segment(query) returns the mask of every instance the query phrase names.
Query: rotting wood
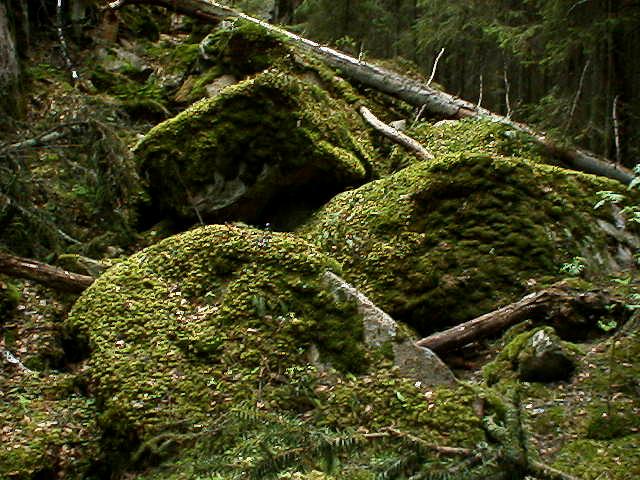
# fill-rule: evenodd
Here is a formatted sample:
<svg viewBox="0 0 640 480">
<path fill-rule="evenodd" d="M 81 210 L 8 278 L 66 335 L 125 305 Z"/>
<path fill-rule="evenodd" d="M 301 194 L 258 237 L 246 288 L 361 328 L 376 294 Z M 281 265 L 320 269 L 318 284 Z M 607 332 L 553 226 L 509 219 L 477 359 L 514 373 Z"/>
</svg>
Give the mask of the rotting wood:
<svg viewBox="0 0 640 480">
<path fill-rule="evenodd" d="M 315 54 L 330 66 L 341 71 L 343 75 L 362 84 L 399 98 L 416 107 L 424 107 L 432 114 L 454 119 L 473 118 L 482 118 L 506 125 L 529 136 L 547 152 L 565 162 L 570 168 L 580 171 L 610 178 L 629 185 L 634 176 L 629 169 L 609 162 L 585 150 L 561 146 L 542 133 L 536 132 L 525 124 L 519 123 L 449 94 L 429 87 L 422 82 L 406 77 L 381 67 L 358 59 L 346 54 L 322 45 L 261 20 L 208 0 L 117 0 L 107 5 L 109 9 L 116 10 L 128 5 L 139 4 L 150 4 L 163 7 L 170 11 L 180 13 L 212 23 L 218 23 L 221 18 L 239 18 L 262 27 L 266 30 L 286 38 L 302 48 Z"/>
<path fill-rule="evenodd" d="M 397 144 L 402 146 L 414 153 L 420 158 L 424 160 L 433 160 L 434 156 L 431 152 L 414 139 L 378 119 L 369 109 L 364 106 L 360 106 L 360 113 L 367 123 L 377 131 Z"/>
<path fill-rule="evenodd" d="M 83 275 L 67 271 L 61 268 L 31 259 L 11 255 L 4 253 L 0 253 L 0 274 L 4 274 L 9 276 L 29 279 L 56 290 L 74 293 L 81 293 L 93 283 L 95 279 L 91 276 Z"/>
<path fill-rule="evenodd" d="M 535 293 L 529 294 L 518 301 L 441 332 L 437 332 L 416 342 L 418 346 L 426 347 L 437 353 L 450 351 L 482 338 L 494 335 L 515 324 L 530 318 L 550 318 L 568 309 L 572 310 L 577 304 L 588 305 L 604 304 L 605 300 L 603 296 L 596 292 L 577 293 L 568 287 L 566 283 L 561 282 L 553 286 Z"/>
</svg>

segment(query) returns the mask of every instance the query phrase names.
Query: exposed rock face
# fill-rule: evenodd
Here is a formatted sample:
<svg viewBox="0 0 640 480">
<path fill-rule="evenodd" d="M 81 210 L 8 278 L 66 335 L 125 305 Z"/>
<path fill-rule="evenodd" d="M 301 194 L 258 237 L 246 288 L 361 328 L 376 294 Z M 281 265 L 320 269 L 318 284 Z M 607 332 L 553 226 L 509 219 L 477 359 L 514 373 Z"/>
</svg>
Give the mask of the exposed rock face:
<svg viewBox="0 0 640 480">
<path fill-rule="evenodd" d="M 338 299 L 344 297 L 357 305 L 358 312 L 362 315 L 364 331 L 364 342 L 367 347 L 375 349 L 391 346 L 394 364 L 403 375 L 418 381 L 424 386 L 445 385 L 452 385 L 455 381 L 455 377 L 451 371 L 439 358 L 435 353 L 428 349 L 415 345 L 415 339 L 405 331 L 387 314 L 374 305 L 370 300 L 356 289 L 331 272 L 325 272 L 324 281 Z"/>
<path fill-rule="evenodd" d="M 578 255 L 584 257 L 588 271 L 599 274 L 610 267 L 608 248 L 616 249 L 616 241 L 599 227 L 594 217 L 610 218 L 611 210 L 593 210 L 598 190 L 620 190 L 617 183 L 521 159 L 473 154 L 447 155 L 433 162 L 415 164 L 393 175 L 336 196 L 299 231 L 344 264 L 345 279 L 354 285 L 395 318 L 406 322 L 424 334 L 473 318 L 517 299 L 540 280 L 561 279 L 560 266 Z"/>
<path fill-rule="evenodd" d="M 246 221 L 271 220 L 262 214 L 278 204 L 278 198 L 287 198 L 284 207 L 311 199 L 324 200 L 348 186 L 364 182 L 368 175 L 369 153 L 355 137 L 363 127 L 358 116 L 317 86 L 308 84 L 284 73 L 270 71 L 223 90 L 216 98 L 200 101 L 177 116 L 153 128 L 137 146 L 135 150 L 149 181 L 149 188 L 154 205 L 169 217 L 197 221 L 199 217 L 211 221 L 234 219 Z"/>
</svg>

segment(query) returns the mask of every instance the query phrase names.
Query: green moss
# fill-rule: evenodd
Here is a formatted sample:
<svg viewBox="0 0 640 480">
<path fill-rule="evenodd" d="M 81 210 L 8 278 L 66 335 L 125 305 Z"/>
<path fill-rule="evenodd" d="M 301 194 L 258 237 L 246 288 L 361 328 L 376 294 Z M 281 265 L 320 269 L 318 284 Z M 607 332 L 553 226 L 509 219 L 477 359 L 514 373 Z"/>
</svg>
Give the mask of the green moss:
<svg viewBox="0 0 640 480">
<path fill-rule="evenodd" d="M 198 208 L 203 215 L 232 208 L 239 197 L 252 203 L 237 210 L 259 209 L 283 186 L 301 186 L 307 183 L 319 183 L 334 191 L 364 180 L 368 172 L 369 154 L 366 145 L 361 147 L 360 136 L 366 134 L 358 116 L 339 101 L 331 98 L 322 89 L 277 71 L 271 71 L 226 89 L 218 97 L 198 102 L 177 116 L 153 128 L 136 147 L 136 153 L 149 180 L 151 196 L 160 209 L 179 217 L 194 217 L 193 201 L 198 201 Z M 231 183 L 236 190 L 229 191 Z"/>
<path fill-rule="evenodd" d="M 640 435 L 636 434 L 610 441 L 579 440 L 571 442 L 562 448 L 553 466 L 573 475 L 585 480 L 595 480 L 601 478 L 607 478 L 619 480 L 633 480 L 640 477 Z"/>
<path fill-rule="evenodd" d="M 98 436 L 94 418 L 95 412 L 92 401 L 73 390 L 74 377 L 65 374 L 34 376 L 23 375 L 14 372 L 9 376 L 0 372 L 0 423 L 2 427 L 0 434 L 0 477 L 8 479 L 26 479 L 58 476 L 71 479 L 85 478 L 92 461 L 97 458 Z"/>
<path fill-rule="evenodd" d="M 557 164 L 546 152 L 527 135 L 503 124 L 484 119 L 471 118 L 458 121 L 444 121 L 436 124 L 426 123 L 420 123 L 410 128 L 406 133 L 420 142 L 426 147 L 437 157 L 453 154 L 486 154 L 499 157 L 520 157 L 537 162 Z M 402 149 L 396 148 L 390 158 L 390 166 L 396 171 L 416 162 L 416 158 Z"/>
<path fill-rule="evenodd" d="M 584 250 L 591 263 L 590 273 L 596 275 L 607 269 L 607 264 L 597 262 L 599 252 L 606 252 L 607 237 L 594 222 L 594 215 L 609 213 L 593 211 L 595 193 L 605 185 L 620 190 L 614 182 L 527 161 L 482 155 L 452 155 L 427 163 L 419 163 L 388 177 L 337 196 L 322 209 L 300 232 L 343 263 L 346 277 L 396 318 L 406 321 L 421 333 L 428 333 L 443 326 L 465 321 L 516 299 L 524 293 L 531 279 L 548 281 L 559 278 L 558 267 Z M 561 206 L 565 214 L 560 222 L 551 212 L 554 206 Z"/>
<path fill-rule="evenodd" d="M 216 224 L 164 240 L 110 269 L 86 291 L 70 313 L 68 326 L 78 338 L 87 338 L 92 352 L 85 370 L 98 407 L 103 451 L 111 465 L 148 464 L 181 453 L 141 478 L 195 478 L 213 470 L 230 479 L 238 472 L 257 469 L 271 456 L 288 450 L 301 451 L 300 463 L 280 467 L 282 472 L 329 468 L 315 452 L 313 443 L 325 438 L 354 438 L 363 445 L 357 454 L 350 451 L 336 453 L 335 467 L 338 471 L 370 473 L 376 469 L 362 466 L 383 453 L 397 460 L 404 454 L 401 440 L 390 447 L 360 438 L 356 430 L 371 432 L 391 425 L 444 444 L 472 446 L 484 438 L 479 419 L 472 410 L 472 396 L 466 391 L 441 388 L 428 390 L 401 376 L 387 361 L 370 362 L 377 357 L 363 347 L 362 321 L 352 305 L 339 302 L 320 284 L 323 272 L 338 265 L 295 236 Z M 313 360 L 314 347 L 319 351 L 321 361 Z"/>
</svg>

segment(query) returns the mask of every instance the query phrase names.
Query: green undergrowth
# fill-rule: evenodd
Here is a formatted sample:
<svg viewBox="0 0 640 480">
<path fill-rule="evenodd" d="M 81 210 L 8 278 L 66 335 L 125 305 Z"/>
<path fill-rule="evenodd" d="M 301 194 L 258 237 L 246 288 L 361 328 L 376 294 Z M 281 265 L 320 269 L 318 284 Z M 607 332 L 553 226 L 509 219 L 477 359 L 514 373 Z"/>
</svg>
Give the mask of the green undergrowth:
<svg viewBox="0 0 640 480">
<path fill-rule="evenodd" d="M 459 459 L 440 458 L 421 446 L 428 443 L 474 448 L 485 439 L 480 421 L 472 409 L 473 395 L 463 388 L 450 389 L 440 388 L 426 390 L 398 377 L 392 370 L 379 370 L 373 374 L 354 378 L 340 378 L 335 384 L 322 377 L 313 377 L 314 386 L 307 394 L 313 402 L 302 416 L 281 409 L 277 412 L 238 405 L 224 416 L 219 427 L 203 433 L 182 454 L 139 476 L 138 480 L 212 478 L 228 479 L 297 478 L 302 479 L 335 478 L 374 479 L 388 474 L 394 479 L 399 475 L 441 471 L 457 463 Z M 395 435 L 389 435 L 387 428 L 394 428 Z"/>
<path fill-rule="evenodd" d="M 579 344 L 573 348 L 580 353 L 573 376 L 567 381 L 544 384 L 538 383 L 518 382 L 507 364 L 501 366 L 501 359 L 515 348 L 514 342 L 527 333 L 517 335 L 485 373 L 494 384 L 492 389 L 506 395 L 518 389 L 521 393 L 520 405 L 530 447 L 535 448 L 541 460 L 565 472 L 585 480 L 594 480 L 599 478 L 626 479 L 636 478 L 638 474 L 638 461 L 637 448 L 640 429 L 640 392 L 637 387 L 639 371 L 637 360 L 640 349 L 640 337 L 637 327 L 637 320 L 633 320 L 609 337 L 604 336 L 591 343 Z"/>
<path fill-rule="evenodd" d="M 365 130 L 359 117 L 340 101 L 332 98 L 321 88 L 276 70 L 271 70 L 226 89 L 216 98 L 200 101 L 173 118 L 153 128 L 135 148 L 142 169 L 149 179 L 149 188 L 154 207 L 176 217 L 194 218 L 196 209 L 204 216 L 224 216 L 224 208 L 237 209 L 247 217 L 255 217 L 276 192 L 308 184 L 317 189 L 317 184 L 325 185 L 329 192 L 364 181 L 370 168 Z M 237 199 L 245 202 L 235 206 Z"/>
<path fill-rule="evenodd" d="M 75 376 L 67 374 L 38 374 L 22 373 L 5 364 L 0 371 L 0 477 L 4 479 L 66 478 L 75 479 L 84 478 L 97 455 L 98 439 L 93 401 L 79 393 Z"/>
<path fill-rule="evenodd" d="M 422 333 L 470 319 L 516 299 L 535 284 L 544 285 L 560 278 L 559 266 L 579 254 L 586 258 L 588 274 L 596 275 L 609 268 L 606 234 L 595 225 L 593 208 L 598 190 L 621 189 L 615 182 L 524 160 L 480 155 L 453 155 L 430 162 L 418 163 L 390 176 L 337 196 L 316 214 L 299 232 L 342 262 L 346 278 L 370 296 L 377 304 L 398 319 L 405 321 Z M 596 214 L 607 216 L 611 213 L 598 210 Z"/>
</svg>

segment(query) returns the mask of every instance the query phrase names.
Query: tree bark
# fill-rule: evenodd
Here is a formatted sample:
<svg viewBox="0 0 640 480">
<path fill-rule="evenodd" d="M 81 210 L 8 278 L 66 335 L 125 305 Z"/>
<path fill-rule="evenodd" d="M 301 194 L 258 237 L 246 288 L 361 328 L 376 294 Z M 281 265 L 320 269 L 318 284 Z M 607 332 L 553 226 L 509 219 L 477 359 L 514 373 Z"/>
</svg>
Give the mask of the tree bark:
<svg viewBox="0 0 640 480">
<path fill-rule="evenodd" d="M 425 106 L 430 113 L 449 118 L 460 119 L 471 117 L 486 118 L 530 135 L 532 139 L 549 153 L 561 159 L 574 169 L 614 179 L 626 184 L 630 183 L 633 178 L 632 172 L 623 167 L 618 167 L 589 152 L 579 149 L 561 147 L 543 134 L 534 131 L 526 125 L 518 123 L 446 93 L 427 87 L 421 82 L 403 76 L 389 70 L 360 60 L 265 22 L 209 0 L 117 0 L 109 4 L 109 8 L 118 9 L 130 4 L 151 4 L 161 6 L 173 11 L 197 18 L 205 21 L 218 23 L 221 17 L 239 18 L 258 25 L 271 32 L 285 37 L 300 47 L 315 54 L 331 67 L 338 69 L 346 76 L 365 85 L 399 98 L 414 106 Z"/>
<path fill-rule="evenodd" d="M 73 293 L 81 293 L 93 283 L 95 279 L 93 277 L 69 272 L 63 269 L 34 260 L 0 253 L 0 274 L 3 274 L 14 277 L 26 278 L 42 284 L 53 289 Z"/>
<path fill-rule="evenodd" d="M 546 289 L 526 296 L 516 302 L 441 332 L 435 333 L 416 342 L 418 346 L 426 347 L 435 352 L 440 353 L 456 349 L 481 338 L 497 334 L 508 327 L 527 319 L 550 318 L 560 315 L 566 315 L 578 305 L 589 305 L 593 307 L 599 304 L 605 305 L 606 301 L 601 295 L 595 292 L 589 292 L 581 294 L 571 290 L 565 283 L 560 283 Z"/>
<path fill-rule="evenodd" d="M 414 153 L 420 158 L 424 160 L 433 160 L 434 158 L 433 154 L 427 149 L 414 139 L 378 119 L 370 110 L 363 106 L 360 109 L 360 113 L 368 124 L 383 135 L 393 141 L 393 142 L 402 146 Z"/>
</svg>

